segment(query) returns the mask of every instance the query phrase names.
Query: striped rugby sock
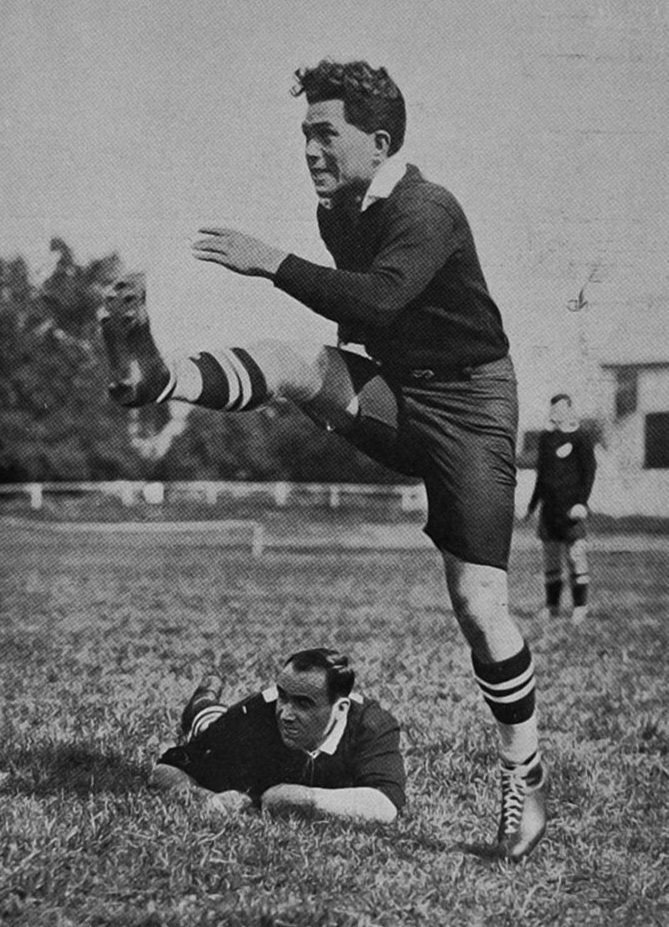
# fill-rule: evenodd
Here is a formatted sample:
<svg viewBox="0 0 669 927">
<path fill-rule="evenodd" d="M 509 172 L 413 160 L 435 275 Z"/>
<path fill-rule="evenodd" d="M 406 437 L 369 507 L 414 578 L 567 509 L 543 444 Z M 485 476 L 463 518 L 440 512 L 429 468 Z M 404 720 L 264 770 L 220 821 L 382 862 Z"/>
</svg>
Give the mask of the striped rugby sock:
<svg viewBox="0 0 669 927">
<path fill-rule="evenodd" d="M 496 720 L 500 736 L 500 755 L 506 764 L 517 765 L 526 763 L 534 754 L 538 754 L 538 739 L 536 721 L 535 675 L 532 656 L 525 642 L 522 649 L 513 657 L 494 663 L 483 663 L 472 653 L 472 659 L 476 680 Z"/>
<path fill-rule="evenodd" d="M 208 408 L 224 411 L 238 411 L 256 409 L 269 399 L 269 391 L 262 370 L 248 352 L 241 348 L 223 348 L 214 353 L 202 352 L 193 357 L 177 359 L 170 366 L 170 380 L 157 401 L 162 402 L 168 399 L 178 399 Z"/>
<path fill-rule="evenodd" d="M 206 730 L 213 722 L 217 720 L 225 714 L 227 710 L 225 706 L 218 704 L 214 705 L 209 705 L 201 709 L 194 717 L 186 740 L 190 741 L 198 736 Z"/>
<path fill-rule="evenodd" d="M 581 607 L 587 605 L 588 599 L 589 579 L 587 575 L 585 576 L 577 576 L 572 579 L 571 584 L 571 590 L 573 603 L 574 607 Z"/>
<path fill-rule="evenodd" d="M 556 609 L 559 608 L 563 584 L 562 578 L 560 574 L 550 573 L 545 574 L 545 599 L 547 607 Z"/>
</svg>

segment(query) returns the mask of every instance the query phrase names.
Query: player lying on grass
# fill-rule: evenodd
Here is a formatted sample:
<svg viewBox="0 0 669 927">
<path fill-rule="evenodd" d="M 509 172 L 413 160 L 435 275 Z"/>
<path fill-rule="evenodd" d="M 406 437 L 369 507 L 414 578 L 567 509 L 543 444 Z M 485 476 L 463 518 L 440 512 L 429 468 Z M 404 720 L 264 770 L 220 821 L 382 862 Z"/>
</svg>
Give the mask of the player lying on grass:
<svg viewBox="0 0 669 927">
<path fill-rule="evenodd" d="M 407 122 L 403 96 L 385 70 L 360 62 L 341 64 L 327 61 L 298 73 L 295 95 L 306 94 L 307 108 L 302 124 L 307 165 L 319 200 L 317 216 L 320 233 L 335 262 L 335 268 L 317 265 L 230 228 L 206 228 L 194 245 L 194 256 L 240 274 L 266 278 L 311 310 L 339 324 L 339 348 L 266 340 L 239 348 L 211 346 L 194 356 L 163 360 L 150 334 L 142 277 L 121 278 L 111 290 L 100 320 L 113 374 L 112 396 L 127 407 L 174 398 L 230 413 L 253 409 L 278 397 L 292 399 L 312 419 L 395 471 L 424 478 L 428 501 L 427 533 L 443 557 L 450 600 L 471 652 L 475 678 L 498 724 L 503 806 L 494 851 L 516 861 L 531 852 L 545 830 L 545 772 L 540 757 L 535 712 L 534 666 L 529 649 L 508 611 L 507 570 L 514 514 L 517 394 L 515 377 L 500 313 L 487 288 L 468 221 L 454 196 L 399 159 Z M 346 342 L 365 346 L 366 357 L 340 347 Z"/>
<path fill-rule="evenodd" d="M 231 812 L 258 804 L 270 811 L 295 811 L 386 823 L 392 822 L 405 802 L 405 772 L 399 745 L 399 726 L 396 720 L 376 702 L 352 692 L 355 675 L 346 656 L 329 649 L 319 648 L 297 652 L 286 660 L 275 685 L 226 709 L 220 702 L 223 681 L 215 675 L 207 677 L 193 695 L 182 715 L 182 730 L 187 743 L 168 750 L 155 766 L 151 782 L 161 789 L 196 789 L 217 793 L 212 803 Z"/>
</svg>

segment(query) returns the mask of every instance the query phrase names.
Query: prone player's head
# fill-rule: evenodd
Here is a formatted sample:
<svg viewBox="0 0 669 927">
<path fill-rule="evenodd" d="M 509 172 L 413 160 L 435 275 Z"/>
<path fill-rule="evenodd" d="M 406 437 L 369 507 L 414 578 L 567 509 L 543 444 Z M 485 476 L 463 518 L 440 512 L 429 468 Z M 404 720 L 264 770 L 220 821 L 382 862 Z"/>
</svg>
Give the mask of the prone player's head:
<svg viewBox="0 0 669 927">
<path fill-rule="evenodd" d="M 559 428 L 560 426 L 573 421 L 574 417 L 571 395 L 564 393 L 560 393 L 553 396 L 550 401 L 549 412 L 549 420 L 551 424 Z"/>
<path fill-rule="evenodd" d="M 375 69 L 363 61 L 340 63 L 325 59 L 314 67 L 295 71 L 296 83 L 292 91 L 294 96 L 305 95 L 308 103 L 307 113 L 302 127 L 305 138 L 307 162 L 316 191 L 321 198 L 337 197 L 346 192 L 358 193 L 366 190 L 379 165 L 402 147 L 406 128 L 406 106 L 400 90 L 383 67 Z"/>
<path fill-rule="evenodd" d="M 314 648 L 293 653 L 285 662 L 276 682 L 277 693 L 276 714 L 280 734 L 285 744 L 294 749 L 312 750 L 321 744 L 339 717 L 347 712 L 350 702 L 349 696 L 353 686 L 355 675 L 346 656 L 334 650 L 323 648 Z"/>
</svg>

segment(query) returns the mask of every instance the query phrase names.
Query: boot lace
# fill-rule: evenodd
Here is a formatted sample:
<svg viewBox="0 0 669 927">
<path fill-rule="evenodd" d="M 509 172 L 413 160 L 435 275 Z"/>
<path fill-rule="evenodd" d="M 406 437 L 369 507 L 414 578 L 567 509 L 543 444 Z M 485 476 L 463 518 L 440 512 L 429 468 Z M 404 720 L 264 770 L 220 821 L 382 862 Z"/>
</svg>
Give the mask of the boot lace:
<svg viewBox="0 0 669 927">
<path fill-rule="evenodd" d="M 502 829 L 505 835 L 512 834 L 519 829 L 523 811 L 527 789 L 525 769 L 521 768 L 512 768 L 501 766 L 502 803 Z"/>
</svg>

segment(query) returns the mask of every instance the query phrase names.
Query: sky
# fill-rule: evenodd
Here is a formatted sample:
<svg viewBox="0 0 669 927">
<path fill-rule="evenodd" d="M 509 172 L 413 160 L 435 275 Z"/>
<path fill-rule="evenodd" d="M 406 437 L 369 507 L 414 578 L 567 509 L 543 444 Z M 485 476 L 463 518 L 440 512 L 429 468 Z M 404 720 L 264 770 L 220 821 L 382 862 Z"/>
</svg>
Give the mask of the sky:
<svg viewBox="0 0 669 927">
<path fill-rule="evenodd" d="M 0 9 L 0 256 L 24 255 L 35 272 L 48 261 L 49 239 L 62 236 L 81 262 L 117 251 L 128 267 L 148 270 L 150 307 L 158 340 L 167 352 L 249 342 L 261 336 L 334 342 L 334 327 L 263 281 L 237 277 L 219 267 L 194 261 L 188 243 L 201 224 L 233 225 L 310 259 L 330 263 L 316 232 L 314 194 L 305 168 L 300 124 L 305 104 L 289 95 L 294 69 L 326 58 L 362 58 L 387 67 L 407 99 L 409 122 L 404 157 L 456 194 L 470 219 L 490 289 L 502 311 L 519 375 L 522 421 L 540 423 L 550 394 L 568 387 L 586 413 L 598 409 L 601 361 L 668 360 L 669 147 L 666 114 L 669 110 L 669 0 L 564 0 L 553 9 L 527 0 L 337 0 L 58 0 L 4 0 Z"/>
</svg>

